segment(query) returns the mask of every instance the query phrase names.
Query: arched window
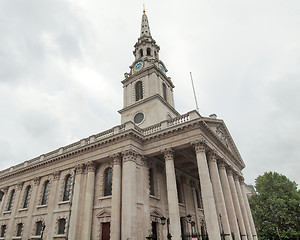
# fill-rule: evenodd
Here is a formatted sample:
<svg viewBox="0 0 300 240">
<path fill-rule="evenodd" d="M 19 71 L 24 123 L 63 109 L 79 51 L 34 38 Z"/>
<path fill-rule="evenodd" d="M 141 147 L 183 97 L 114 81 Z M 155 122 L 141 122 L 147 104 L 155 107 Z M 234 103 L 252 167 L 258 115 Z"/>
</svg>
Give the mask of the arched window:
<svg viewBox="0 0 300 240">
<path fill-rule="evenodd" d="M 193 237 L 197 236 L 196 235 L 196 226 L 194 221 L 191 222 L 192 238 Z"/>
<path fill-rule="evenodd" d="M 15 192 L 14 188 L 11 192 L 8 203 L 7 208 L 6 210 L 8 211 L 12 211 L 11 210 L 13 203 L 14 196 Z"/>
<path fill-rule="evenodd" d="M 2 225 L 1 227 L 1 231 L 0 235 L 1 239 L 3 237 L 5 237 L 6 229 L 6 225 Z"/>
<path fill-rule="evenodd" d="M 147 48 L 147 56 L 151 56 L 151 49 L 149 48 Z"/>
<path fill-rule="evenodd" d="M 41 201 L 41 205 L 43 205 L 47 204 L 47 200 L 49 192 L 49 188 L 50 184 L 49 180 L 46 180 L 44 184 L 43 191 L 42 199 Z"/>
<path fill-rule="evenodd" d="M 31 187 L 32 186 L 28 185 L 25 190 L 24 202 L 23 203 L 23 208 L 28 208 L 29 198 Z"/>
<path fill-rule="evenodd" d="M 104 179 L 104 196 L 108 196 L 112 195 L 112 168 L 108 168 L 105 170 Z"/>
<path fill-rule="evenodd" d="M 151 167 L 149 170 L 149 177 L 150 191 L 150 195 L 155 196 L 154 181 L 153 172 Z"/>
<path fill-rule="evenodd" d="M 65 233 L 66 219 L 64 218 L 62 218 L 58 220 L 58 234 L 64 234 Z"/>
<path fill-rule="evenodd" d="M 135 89 L 136 101 L 141 100 L 139 99 L 143 99 L 143 92 L 142 83 L 143 82 L 139 81 L 135 84 Z"/>
<path fill-rule="evenodd" d="M 41 221 L 37 221 L 36 224 L 36 230 L 35 234 L 36 236 L 40 236 L 42 232 L 43 228 L 43 222 Z"/>
<path fill-rule="evenodd" d="M 68 201 L 70 198 L 71 182 L 71 176 L 72 175 L 68 174 L 65 179 L 64 185 L 63 200 L 64 201 Z"/>
<path fill-rule="evenodd" d="M 167 88 L 165 83 L 162 84 L 163 88 L 163 97 L 166 101 L 167 99 Z"/>
<path fill-rule="evenodd" d="M 140 57 L 143 57 L 143 49 L 138 50 L 140 51 Z"/>
<path fill-rule="evenodd" d="M 18 223 L 17 225 L 17 229 L 16 236 L 18 237 L 22 235 L 23 225 L 23 223 Z"/>
</svg>

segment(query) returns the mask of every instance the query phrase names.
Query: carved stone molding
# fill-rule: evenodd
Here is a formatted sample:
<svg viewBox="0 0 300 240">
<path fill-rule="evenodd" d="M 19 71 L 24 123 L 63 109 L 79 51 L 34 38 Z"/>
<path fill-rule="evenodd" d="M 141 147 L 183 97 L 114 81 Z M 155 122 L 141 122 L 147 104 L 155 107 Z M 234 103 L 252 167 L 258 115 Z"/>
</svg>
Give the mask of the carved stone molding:
<svg viewBox="0 0 300 240">
<path fill-rule="evenodd" d="M 121 165 L 121 154 L 119 153 L 115 153 L 110 156 L 110 157 L 112 160 L 113 161 L 113 165 Z"/>
<path fill-rule="evenodd" d="M 217 160 L 218 166 L 220 169 L 225 169 L 228 165 L 224 159 L 219 159 Z"/>
<path fill-rule="evenodd" d="M 244 183 L 244 178 L 245 177 L 241 176 L 239 178 L 240 183 Z"/>
<path fill-rule="evenodd" d="M 136 162 L 137 152 L 131 149 L 127 149 L 129 150 L 124 150 L 126 151 L 122 152 L 123 158 L 123 162 L 131 161 Z"/>
<path fill-rule="evenodd" d="M 86 164 L 87 173 L 88 172 L 94 172 L 95 170 L 95 163 L 91 161 L 88 161 Z"/>
<path fill-rule="evenodd" d="M 33 180 L 35 186 L 38 186 L 40 182 L 41 177 L 40 179 L 40 177 L 35 177 Z"/>
<path fill-rule="evenodd" d="M 148 168 L 150 164 L 149 165 L 149 160 L 146 156 L 142 155 L 141 158 L 141 162 L 143 166 Z"/>
<path fill-rule="evenodd" d="M 199 140 L 196 140 L 191 143 L 194 148 L 196 153 L 202 152 L 206 152 L 205 151 L 206 140 L 203 138 Z"/>
<path fill-rule="evenodd" d="M 169 160 L 173 160 L 174 158 L 174 150 L 173 152 L 172 148 L 167 148 L 162 151 L 162 152 L 164 156 L 165 161 Z"/>
<path fill-rule="evenodd" d="M 234 171 L 231 167 L 227 166 L 226 168 L 228 176 L 233 176 L 234 175 Z"/>
<path fill-rule="evenodd" d="M 84 167 L 85 167 L 83 163 L 76 165 L 76 174 L 80 174 L 84 173 Z"/>
<path fill-rule="evenodd" d="M 17 185 L 17 190 L 21 190 L 23 186 L 24 183 L 22 182 L 18 182 Z"/>
<path fill-rule="evenodd" d="M 60 176 L 60 171 L 56 171 L 54 172 L 53 173 L 53 179 L 54 181 L 58 181 Z"/>
<path fill-rule="evenodd" d="M 215 162 L 217 161 L 216 156 L 217 158 L 217 151 L 214 149 L 213 149 L 209 151 L 207 155 L 208 161 L 212 161 Z"/>
</svg>

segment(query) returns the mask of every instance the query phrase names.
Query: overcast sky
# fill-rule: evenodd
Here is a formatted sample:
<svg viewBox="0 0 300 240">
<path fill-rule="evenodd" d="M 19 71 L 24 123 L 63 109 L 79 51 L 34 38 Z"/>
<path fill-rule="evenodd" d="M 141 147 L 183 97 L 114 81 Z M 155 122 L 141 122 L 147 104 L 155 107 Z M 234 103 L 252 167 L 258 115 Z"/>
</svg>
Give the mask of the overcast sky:
<svg viewBox="0 0 300 240">
<path fill-rule="evenodd" d="M 224 120 L 247 166 L 243 171 L 247 183 L 254 184 L 256 177 L 267 171 L 275 171 L 285 175 L 300 185 L 300 0 L 253 0 L 249 1 L 233 0 L 222 1 L 194 0 L 183 1 L 175 0 L 109 0 L 0 0 L 0 109 L 1 113 L 0 126 L 0 170 L 25 161 L 91 135 L 111 128 L 120 124 L 120 115 L 116 112 L 122 108 L 122 79 L 134 60 L 133 47 L 139 36 L 143 5 L 145 3 L 152 36 L 160 47 L 160 58 L 165 64 L 175 86 L 174 93 L 176 109 L 182 114 L 195 109 L 195 105 L 189 73 L 192 72 L 201 115 L 205 117 L 215 112 L 218 117 Z"/>
</svg>

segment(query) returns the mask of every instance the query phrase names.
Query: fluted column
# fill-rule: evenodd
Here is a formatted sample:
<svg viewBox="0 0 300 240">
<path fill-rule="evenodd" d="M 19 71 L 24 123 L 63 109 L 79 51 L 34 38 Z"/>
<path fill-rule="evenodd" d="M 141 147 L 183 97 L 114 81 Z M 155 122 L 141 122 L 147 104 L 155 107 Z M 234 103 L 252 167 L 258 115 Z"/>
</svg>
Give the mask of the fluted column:
<svg viewBox="0 0 300 240">
<path fill-rule="evenodd" d="M 242 215 L 241 209 L 238 198 L 237 192 L 234 181 L 233 176 L 233 171 L 230 169 L 228 169 L 228 179 L 231 192 L 233 200 L 235 210 L 238 221 L 239 229 L 242 236 L 242 239 L 245 240 L 247 239 L 245 227 L 244 222 Z"/>
<path fill-rule="evenodd" d="M 203 207 L 208 235 L 210 239 L 219 240 L 221 239 L 219 226 L 218 223 L 218 219 L 217 215 L 215 202 L 213 194 L 212 184 L 210 178 L 207 162 L 205 151 L 205 140 L 196 141 L 192 143 L 195 149 L 197 161 L 198 170 L 203 201 Z"/>
<path fill-rule="evenodd" d="M 242 193 L 240 183 L 240 176 L 236 175 L 234 178 L 235 184 L 237 191 L 239 201 L 243 218 L 245 226 L 245 228 L 248 238 L 248 240 L 253 240 L 253 236 L 250 225 L 248 215 L 246 209 L 245 204 Z"/>
<path fill-rule="evenodd" d="M 22 235 L 24 239 L 29 239 L 30 237 L 30 229 L 32 218 L 32 216 L 36 202 L 36 198 L 37 192 L 40 182 L 40 177 L 35 177 L 33 181 L 32 193 L 30 195 L 30 200 L 28 209 L 27 213 L 27 217 L 25 222 L 24 225 L 24 231 Z"/>
<path fill-rule="evenodd" d="M 75 176 L 75 180 L 73 193 L 72 204 L 72 210 L 70 219 L 69 238 L 70 239 L 77 239 L 78 234 L 79 234 L 78 230 L 79 228 L 80 208 L 80 204 L 81 188 L 82 176 L 84 168 L 84 164 L 78 164 L 76 167 Z"/>
<path fill-rule="evenodd" d="M 179 207 L 177 191 L 176 180 L 174 161 L 174 158 L 172 149 L 166 149 L 163 151 L 165 162 L 166 177 L 167 189 L 168 205 L 169 211 L 170 225 L 170 229 L 172 237 L 172 240 L 180 240 L 181 238 L 181 229 L 180 222 Z"/>
<path fill-rule="evenodd" d="M 237 220 L 236 213 L 234 208 L 233 201 L 229 184 L 226 169 L 226 165 L 225 163 L 221 161 L 219 164 L 219 170 L 221 183 L 223 191 L 226 208 L 230 225 L 230 228 L 235 237 L 236 240 L 240 240 L 240 235 Z"/>
<path fill-rule="evenodd" d="M 121 218 L 122 222 L 122 229 L 121 234 L 123 239 L 137 240 L 137 232 L 136 228 L 137 224 L 137 199 L 136 195 L 137 191 L 136 187 L 137 183 L 136 174 L 136 161 L 137 153 L 132 150 L 127 150 L 123 152 L 123 158 L 122 181 L 122 214 Z"/>
<path fill-rule="evenodd" d="M 23 182 L 19 182 L 17 185 L 16 191 L 15 193 L 15 197 L 12 208 L 10 215 L 11 216 L 9 221 L 8 223 L 7 230 L 6 239 L 11 239 L 13 235 L 14 231 L 13 225 L 15 218 L 16 212 L 19 208 L 20 206 L 19 201 L 21 193 L 22 188 L 23 186 Z"/>
<path fill-rule="evenodd" d="M 88 172 L 87 175 L 87 180 L 84 204 L 83 216 L 82 225 L 82 235 L 81 239 L 87 239 L 87 240 L 91 238 L 92 226 L 92 221 L 93 205 L 94 195 L 95 175 L 95 164 L 91 161 L 87 163 L 86 167 Z"/>
<path fill-rule="evenodd" d="M 111 157 L 113 161 L 113 166 L 112 187 L 112 193 L 111 212 L 111 231 L 110 235 L 111 239 L 115 239 L 117 240 L 121 239 L 121 157 L 120 153 L 116 153 L 118 154 L 113 154 Z"/>
<path fill-rule="evenodd" d="M 253 219 L 253 218 L 250 207 L 246 193 L 244 184 L 242 181 L 241 185 L 242 184 L 241 186 L 243 198 L 245 203 L 246 210 L 248 215 L 248 218 L 250 223 L 253 239 L 255 240 L 259 239 L 257 238 L 257 234 L 255 226 Z"/>
<path fill-rule="evenodd" d="M 216 152 L 211 150 L 208 154 L 208 162 L 211 178 L 215 200 L 219 216 L 220 223 L 223 228 L 224 233 L 229 235 L 225 235 L 225 239 L 232 239 L 231 236 L 231 232 L 228 217 L 223 193 L 219 174 L 216 157 Z"/>
</svg>

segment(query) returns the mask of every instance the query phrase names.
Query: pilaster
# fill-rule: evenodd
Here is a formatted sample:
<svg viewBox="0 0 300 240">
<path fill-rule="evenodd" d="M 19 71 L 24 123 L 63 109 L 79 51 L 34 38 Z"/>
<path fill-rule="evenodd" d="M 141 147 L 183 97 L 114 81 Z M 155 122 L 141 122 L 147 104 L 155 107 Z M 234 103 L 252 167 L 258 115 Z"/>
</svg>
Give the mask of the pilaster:
<svg viewBox="0 0 300 240">
<path fill-rule="evenodd" d="M 90 239 L 91 237 L 92 227 L 92 223 L 93 203 L 94 195 L 95 175 L 95 166 L 94 162 L 90 161 L 86 163 L 87 177 L 87 181 L 85 197 L 84 202 L 83 216 L 82 223 L 82 235 L 81 239 Z"/>
<path fill-rule="evenodd" d="M 113 162 L 113 166 L 112 187 L 112 193 L 111 212 L 111 231 L 110 235 L 111 239 L 121 239 L 121 155 L 120 153 L 116 153 L 110 156 Z"/>
</svg>

